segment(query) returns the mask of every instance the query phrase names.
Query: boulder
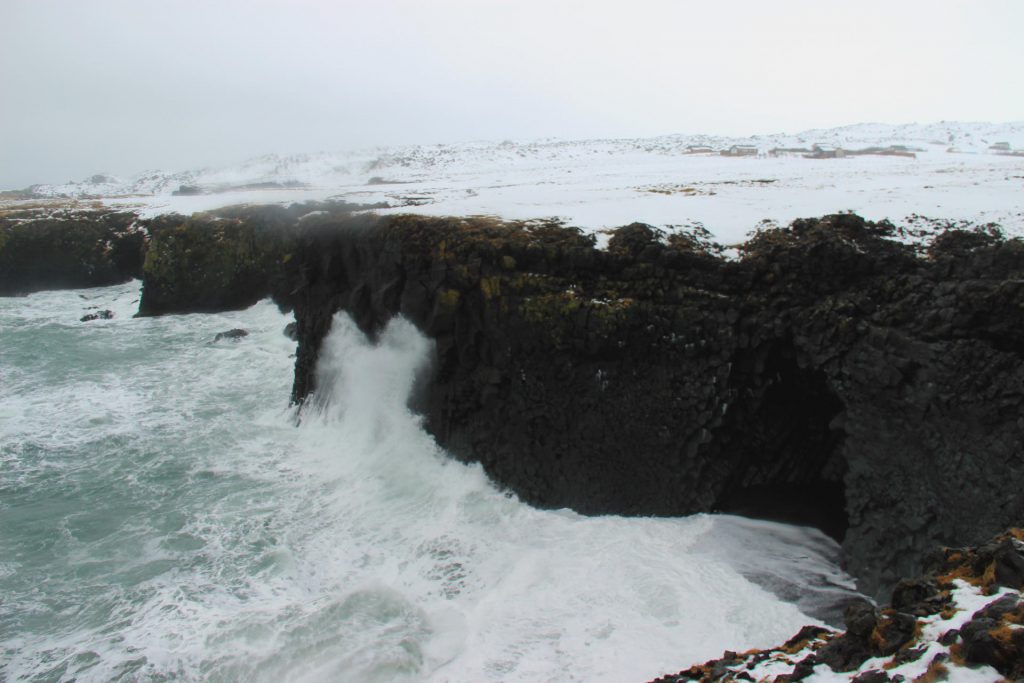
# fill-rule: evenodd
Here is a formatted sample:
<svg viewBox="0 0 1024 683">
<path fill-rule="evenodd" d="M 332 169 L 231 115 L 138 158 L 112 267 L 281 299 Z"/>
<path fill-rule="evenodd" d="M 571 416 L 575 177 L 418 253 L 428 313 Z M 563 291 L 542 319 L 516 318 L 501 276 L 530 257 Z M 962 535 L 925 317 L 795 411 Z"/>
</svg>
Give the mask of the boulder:
<svg viewBox="0 0 1024 683">
<path fill-rule="evenodd" d="M 237 341 L 249 335 L 249 332 L 243 329 L 236 328 L 222 332 L 217 333 L 213 341 L 216 342 L 223 340 Z"/>
<path fill-rule="evenodd" d="M 80 318 L 80 322 L 87 322 L 97 320 L 108 320 L 114 318 L 114 313 L 109 310 L 100 310 L 96 312 L 84 315 Z"/>
</svg>

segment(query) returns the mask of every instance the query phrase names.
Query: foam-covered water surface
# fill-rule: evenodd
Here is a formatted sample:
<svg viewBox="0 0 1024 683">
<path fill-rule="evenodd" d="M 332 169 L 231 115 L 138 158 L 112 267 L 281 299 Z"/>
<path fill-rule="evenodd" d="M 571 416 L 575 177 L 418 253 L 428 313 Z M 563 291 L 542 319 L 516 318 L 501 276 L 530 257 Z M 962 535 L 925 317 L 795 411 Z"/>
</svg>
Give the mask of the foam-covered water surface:
<svg viewBox="0 0 1024 683">
<path fill-rule="evenodd" d="M 821 614 L 849 591 L 849 579 L 838 570 L 836 546 L 816 531 L 730 517 L 698 516 L 681 519 L 587 518 L 568 511 L 536 511 L 491 486 L 479 467 L 459 464 L 442 453 L 405 404 L 418 372 L 426 366 L 431 343 L 404 320 L 393 320 L 374 345 L 343 315 L 337 316 L 321 356 L 319 394 L 299 416 L 287 405 L 295 345 L 281 333 L 289 319 L 268 302 L 234 313 L 133 319 L 138 282 L 122 286 L 0 299 L 0 676 L 11 681 L 205 680 L 209 681 L 640 681 L 736 649 L 775 644 L 812 620 L 799 609 Z M 116 312 L 112 320 L 78 322 L 91 305 Z M 213 342 L 218 331 L 245 328 L 248 337 Z"/>
</svg>

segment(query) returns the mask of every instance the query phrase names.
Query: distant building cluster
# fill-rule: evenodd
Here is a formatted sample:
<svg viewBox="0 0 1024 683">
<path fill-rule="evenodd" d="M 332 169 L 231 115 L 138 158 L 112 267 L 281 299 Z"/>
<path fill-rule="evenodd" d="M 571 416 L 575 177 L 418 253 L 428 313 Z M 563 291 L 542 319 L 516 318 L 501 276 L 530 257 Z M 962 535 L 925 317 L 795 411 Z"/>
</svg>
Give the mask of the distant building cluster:
<svg viewBox="0 0 1024 683">
<path fill-rule="evenodd" d="M 722 156 L 740 157 L 757 156 L 759 152 L 758 147 L 751 145 L 733 145 L 727 150 L 723 150 L 721 153 Z"/>
<path fill-rule="evenodd" d="M 700 154 L 711 155 L 718 154 L 729 157 L 741 157 L 758 156 L 760 151 L 758 147 L 753 145 L 733 145 L 727 149 L 719 150 L 707 145 L 691 145 L 687 147 L 686 154 Z"/>
<path fill-rule="evenodd" d="M 1024 149 L 1013 149 L 1009 142 L 997 142 L 988 147 L 989 151 L 995 154 L 1009 156 L 1024 156 Z"/>
<path fill-rule="evenodd" d="M 799 156 L 809 159 L 834 159 L 858 156 L 893 156 L 914 158 L 924 149 L 902 145 L 874 146 L 858 149 L 845 149 L 835 145 L 817 143 L 808 147 L 796 147 L 788 148 L 778 147 L 762 152 L 756 145 L 733 145 L 726 149 L 717 149 L 708 145 L 689 145 L 684 153 L 688 155 L 718 155 L 726 157 L 753 157 L 765 155 L 772 157 Z M 1024 156 L 1024 149 L 1014 150 L 1009 142 L 997 142 L 988 147 L 989 153 L 1014 156 Z M 946 152 L 959 152 L 960 150 L 951 146 Z"/>
<path fill-rule="evenodd" d="M 810 159 L 830 159 L 872 155 L 877 156 L 894 156 L 916 158 L 916 152 L 923 151 L 917 148 L 911 148 L 904 145 L 875 146 L 853 150 L 843 148 L 838 146 L 825 144 L 814 144 L 809 148 L 776 148 L 768 152 L 770 156 L 776 156 L 798 155 Z"/>
</svg>

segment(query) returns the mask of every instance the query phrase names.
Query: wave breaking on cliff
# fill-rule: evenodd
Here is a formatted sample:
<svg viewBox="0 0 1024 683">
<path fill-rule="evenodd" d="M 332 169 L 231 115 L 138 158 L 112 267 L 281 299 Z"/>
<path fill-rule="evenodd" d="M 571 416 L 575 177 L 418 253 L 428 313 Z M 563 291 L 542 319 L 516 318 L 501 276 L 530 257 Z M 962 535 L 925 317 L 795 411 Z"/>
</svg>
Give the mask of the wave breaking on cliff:
<svg viewBox="0 0 1024 683">
<path fill-rule="evenodd" d="M 458 463 L 438 448 L 407 404 L 418 375 L 428 368 L 432 344 L 405 320 L 395 319 L 372 342 L 344 315 L 336 316 L 318 367 L 319 394 L 307 405 L 297 430 L 285 404 L 294 347 L 280 332 L 287 319 L 267 302 L 238 313 L 138 319 L 116 317 L 97 326 L 76 323 L 80 292 L 71 291 L 0 300 L 5 336 L 1 370 L 18 381 L 5 385 L 0 410 L 4 525 L 0 525 L 0 589 L 6 600 L 0 624 L 0 675 L 40 680 L 369 681 L 638 681 L 739 648 L 772 645 L 814 618 L 850 590 L 849 580 L 836 566 L 837 546 L 815 530 L 706 514 L 678 519 L 583 517 L 568 510 L 534 510 L 491 485 L 480 466 Z M 89 291 L 91 306 L 130 296 L 131 285 Z M 89 396 L 71 422 L 52 397 Z M 239 340 L 211 341 L 219 330 L 238 327 L 250 333 Z"/>
</svg>

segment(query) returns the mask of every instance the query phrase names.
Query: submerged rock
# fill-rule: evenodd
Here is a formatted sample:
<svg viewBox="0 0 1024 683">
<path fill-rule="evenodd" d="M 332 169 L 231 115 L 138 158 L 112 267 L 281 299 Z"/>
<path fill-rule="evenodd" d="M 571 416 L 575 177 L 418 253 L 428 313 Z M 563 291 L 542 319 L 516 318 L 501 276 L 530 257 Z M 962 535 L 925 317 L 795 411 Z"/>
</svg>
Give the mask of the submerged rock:
<svg viewBox="0 0 1024 683">
<path fill-rule="evenodd" d="M 249 332 L 243 329 L 236 328 L 223 332 L 217 333 L 213 341 L 217 342 L 223 339 L 237 341 L 249 335 Z"/>
<path fill-rule="evenodd" d="M 87 322 L 97 320 L 108 320 L 114 318 L 114 313 L 109 310 L 101 310 L 94 313 L 86 314 L 80 318 L 80 322 Z"/>
</svg>

